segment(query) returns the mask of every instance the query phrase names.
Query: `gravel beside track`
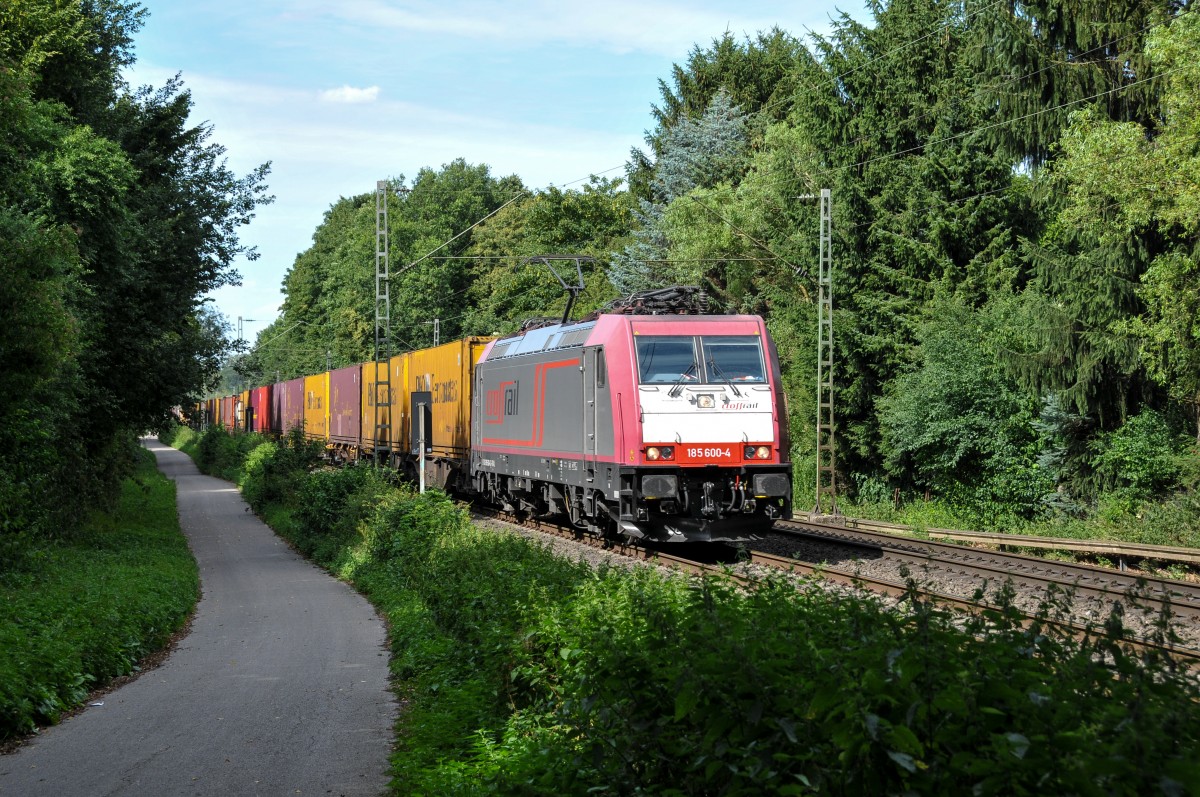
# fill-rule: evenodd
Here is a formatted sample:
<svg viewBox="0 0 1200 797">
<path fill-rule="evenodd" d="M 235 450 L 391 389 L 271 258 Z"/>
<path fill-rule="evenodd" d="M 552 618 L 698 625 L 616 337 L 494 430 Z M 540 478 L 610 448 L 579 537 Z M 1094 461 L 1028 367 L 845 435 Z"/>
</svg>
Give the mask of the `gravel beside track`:
<svg viewBox="0 0 1200 797">
<path fill-rule="evenodd" d="M 793 558 L 811 564 L 825 564 L 828 568 L 859 575 L 901 582 L 913 578 L 920 588 L 967 599 L 981 593 L 989 599 L 1011 578 L 1015 606 L 1028 613 L 1035 613 L 1048 598 L 1046 585 L 1041 581 L 1017 574 L 998 574 L 983 576 L 969 568 L 953 562 L 934 562 L 915 566 L 899 557 L 890 556 L 883 550 L 812 538 L 773 534 L 750 545 L 755 550 Z M 1069 586 L 1063 585 L 1064 591 L 1051 599 L 1062 608 L 1062 614 L 1056 617 L 1083 625 L 1101 626 L 1112 612 L 1115 603 L 1119 603 L 1125 625 L 1136 637 L 1147 637 L 1153 634 L 1161 603 L 1155 600 L 1108 599 L 1070 594 Z M 1183 647 L 1200 649 L 1200 623 L 1191 612 L 1176 617 L 1174 627 Z"/>
</svg>

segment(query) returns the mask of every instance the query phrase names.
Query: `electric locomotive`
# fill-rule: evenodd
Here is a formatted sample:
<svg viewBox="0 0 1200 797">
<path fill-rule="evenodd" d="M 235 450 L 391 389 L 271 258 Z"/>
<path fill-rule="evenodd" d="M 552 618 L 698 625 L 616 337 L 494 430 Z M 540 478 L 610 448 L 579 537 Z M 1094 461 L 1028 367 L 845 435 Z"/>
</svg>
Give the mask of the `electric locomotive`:
<svg viewBox="0 0 1200 797">
<path fill-rule="evenodd" d="M 470 475 L 473 490 L 516 511 L 567 516 L 576 527 L 596 533 L 666 541 L 735 541 L 752 539 L 769 529 L 775 519 L 791 517 L 792 472 L 777 352 L 761 318 L 755 316 L 683 314 L 662 296 L 644 295 L 583 320 L 544 325 L 489 342 L 475 369 L 471 429 Z M 668 289 L 667 298 L 694 300 L 688 289 Z"/>
</svg>

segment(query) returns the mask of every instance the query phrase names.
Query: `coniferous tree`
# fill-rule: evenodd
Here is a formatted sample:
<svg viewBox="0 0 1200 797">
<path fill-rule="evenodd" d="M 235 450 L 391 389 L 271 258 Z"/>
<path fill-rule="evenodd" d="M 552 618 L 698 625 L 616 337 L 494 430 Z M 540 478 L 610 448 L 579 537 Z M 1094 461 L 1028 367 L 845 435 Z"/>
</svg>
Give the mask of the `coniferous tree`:
<svg viewBox="0 0 1200 797">
<path fill-rule="evenodd" d="M 698 119 L 682 119 L 664 135 L 651 186 L 652 200 L 641 199 L 634 215 L 638 225 L 633 234 L 634 241 L 621 252 L 613 254 L 609 279 L 620 293 L 628 294 L 666 285 L 676 281 L 674 269 L 662 268 L 671 244 L 663 229 L 663 215 L 667 206 L 687 195 L 690 191 L 736 180 L 744 170 L 744 156 L 747 144 L 747 117 L 734 103 L 729 92 L 722 89 L 716 92 L 710 104 Z M 627 168 L 632 171 L 637 166 L 632 162 Z"/>
</svg>

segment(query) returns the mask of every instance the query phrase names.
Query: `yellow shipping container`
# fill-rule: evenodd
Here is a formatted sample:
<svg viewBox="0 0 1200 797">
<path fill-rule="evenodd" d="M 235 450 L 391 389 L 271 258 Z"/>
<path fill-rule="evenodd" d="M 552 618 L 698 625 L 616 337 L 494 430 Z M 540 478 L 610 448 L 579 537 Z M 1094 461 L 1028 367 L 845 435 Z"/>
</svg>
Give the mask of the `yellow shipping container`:
<svg viewBox="0 0 1200 797">
<path fill-rule="evenodd" d="M 309 439 L 326 440 L 328 435 L 329 403 L 329 375 L 327 371 L 316 375 L 304 377 L 304 414 L 305 436 Z"/>
<path fill-rule="evenodd" d="M 404 402 L 409 404 L 404 431 L 405 436 L 413 434 L 411 418 L 417 408 L 411 406 L 413 392 L 424 391 L 430 392 L 432 421 L 430 429 L 426 430 L 427 440 L 432 450 L 429 457 L 465 461 L 469 456 L 471 394 L 474 368 L 491 338 L 471 337 L 411 353 Z M 407 440 L 406 450 L 413 451 L 417 445 L 417 440 Z"/>
<path fill-rule="evenodd" d="M 251 431 L 247 426 L 245 421 L 246 417 L 246 408 L 249 407 L 250 397 L 250 391 L 246 390 L 238 394 L 236 411 L 236 426 L 238 430 L 247 432 Z"/>
<path fill-rule="evenodd" d="M 403 414 L 403 405 L 400 401 L 406 382 L 406 366 L 408 354 L 391 357 L 387 364 L 390 395 L 382 386 L 376 391 L 376 362 L 370 361 L 362 364 L 362 414 L 361 421 L 363 448 L 370 453 L 378 445 L 387 450 L 397 450 L 399 445 L 399 430 Z M 376 413 L 377 400 L 379 404 L 378 420 Z M 377 421 L 381 428 L 376 432 Z"/>
</svg>

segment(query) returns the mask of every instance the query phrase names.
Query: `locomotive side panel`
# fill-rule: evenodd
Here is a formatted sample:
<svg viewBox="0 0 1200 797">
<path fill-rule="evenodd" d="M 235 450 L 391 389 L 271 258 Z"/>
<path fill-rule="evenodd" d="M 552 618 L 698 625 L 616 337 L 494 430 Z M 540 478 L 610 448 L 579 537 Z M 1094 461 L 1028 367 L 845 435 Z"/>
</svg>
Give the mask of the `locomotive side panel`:
<svg viewBox="0 0 1200 797">
<path fill-rule="evenodd" d="M 539 511 L 565 511 L 569 492 L 577 498 L 587 491 L 608 489 L 604 472 L 598 472 L 594 449 L 598 440 L 611 450 L 611 434 L 606 431 L 595 437 L 585 411 L 592 393 L 585 389 L 585 379 L 593 379 L 595 374 L 585 374 L 585 354 L 579 347 L 481 363 L 476 372 L 471 465 L 480 492 L 532 504 Z"/>
<path fill-rule="evenodd" d="M 583 389 L 581 374 L 582 353 L 575 351 L 533 355 L 481 365 L 477 372 L 480 413 L 475 445 L 482 451 L 494 451 L 509 455 L 526 455 L 582 459 L 581 412 Z"/>
</svg>

